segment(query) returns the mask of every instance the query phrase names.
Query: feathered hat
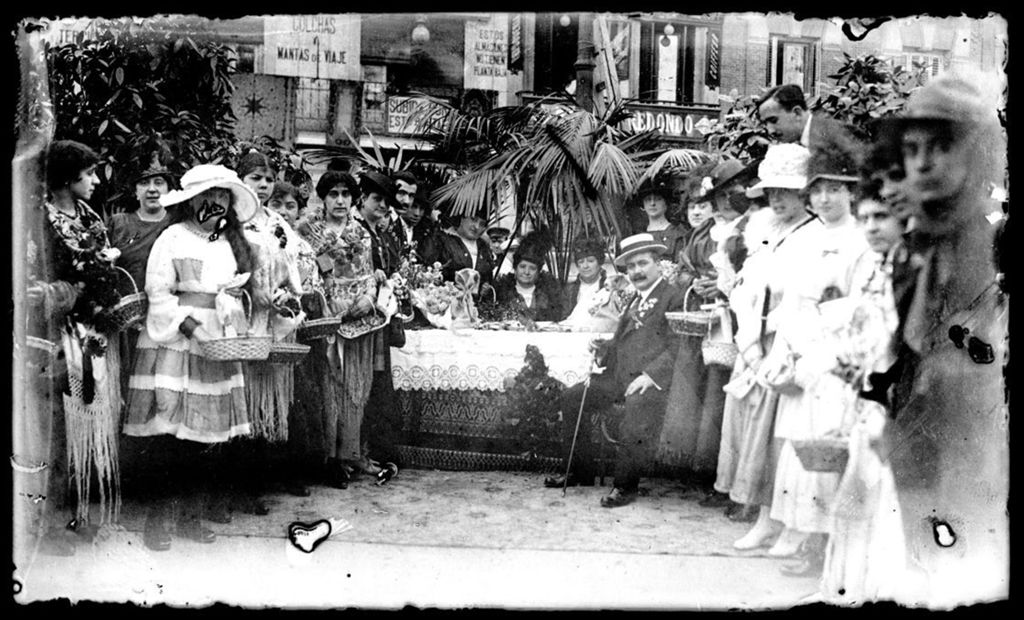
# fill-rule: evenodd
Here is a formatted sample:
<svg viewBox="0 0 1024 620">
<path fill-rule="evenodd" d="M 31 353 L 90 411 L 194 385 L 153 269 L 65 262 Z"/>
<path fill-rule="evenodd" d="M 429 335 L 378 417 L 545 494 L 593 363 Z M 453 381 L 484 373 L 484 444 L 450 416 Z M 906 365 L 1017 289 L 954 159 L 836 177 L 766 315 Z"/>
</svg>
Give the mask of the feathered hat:
<svg viewBox="0 0 1024 620">
<path fill-rule="evenodd" d="M 807 188 L 820 179 L 825 179 L 853 183 L 859 180 L 858 174 L 863 158 L 863 147 L 839 121 L 823 118 L 812 124 L 812 130 L 809 141 L 810 156 L 807 163 Z"/>
<path fill-rule="evenodd" d="M 163 176 L 167 181 L 169 186 L 175 186 L 178 176 L 171 170 L 170 166 L 173 161 L 173 156 L 168 146 L 160 140 L 149 140 L 137 148 L 131 155 L 132 160 L 130 165 L 131 183 L 138 183 L 152 177 Z"/>
<path fill-rule="evenodd" d="M 550 250 L 553 246 L 553 240 L 547 229 L 537 229 L 524 235 L 513 257 L 513 265 L 517 266 L 522 260 L 526 260 L 535 264 L 540 268 L 545 264 L 545 258 Z"/>
</svg>

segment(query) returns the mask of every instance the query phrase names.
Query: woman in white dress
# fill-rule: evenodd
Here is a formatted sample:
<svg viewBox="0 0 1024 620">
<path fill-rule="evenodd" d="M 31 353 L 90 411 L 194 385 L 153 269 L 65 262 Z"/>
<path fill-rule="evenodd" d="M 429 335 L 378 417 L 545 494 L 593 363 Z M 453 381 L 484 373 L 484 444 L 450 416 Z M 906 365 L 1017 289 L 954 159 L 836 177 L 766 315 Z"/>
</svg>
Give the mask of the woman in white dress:
<svg viewBox="0 0 1024 620">
<path fill-rule="evenodd" d="M 139 337 L 136 363 L 130 381 L 124 433 L 133 437 L 171 437 L 163 442 L 177 458 L 166 471 L 165 485 L 180 500 L 186 490 L 210 478 L 198 460 L 207 445 L 223 443 L 250 432 L 250 421 L 245 402 L 241 363 L 213 361 L 202 356 L 199 342 L 246 329 L 237 295 L 249 287 L 250 275 L 257 266 L 256 256 L 244 238 L 241 225 L 256 213 L 257 197 L 232 171 L 220 165 L 199 165 L 181 177 L 182 189 L 169 192 L 160 201 L 168 208 L 173 222 L 154 244 L 147 265 L 146 290 L 149 301 L 146 329 Z M 171 543 L 168 506 L 159 501 L 151 506 L 144 531 L 145 544 L 152 550 L 167 550 Z M 200 523 L 200 508 L 190 504 L 177 513 L 177 534 L 198 542 L 209 543 L 215 541 L 215 534 Z"/>
<path fill-rule="evenodd" d="M 829 512 L 840 474 L 806 470 L 796 452 L 793 442 L 842 434 L 854 420 L 854 394 L 842 380 L 830 371 L 835 364 L 836 350 L 835 323 L 827 308 L 829 301 L 850 295 L 853 266 L 868 247 L 851 211 L 852 190 L 857 181 L 858 147 L 838 124 L 831 123 L 812 139 L 806 191 L 811 208 L 822 224 L 810 243 L 791 255 L 793 261 L 784 268 L 800 279 L 791 281 L 773 356 L 792 370 L 789 389 L 780 395 L 775 430 L 776 438 L 783 440 L 775 479 L 771 517 L 785 525 L 790 545 L 783 538 L 768 554 L 780 557 L 799 555 L 797 565 L 784 567 L 784 573 L 799 576 L 818 574 L 822 570 L 826 538 L 830 528 Z M 796 549 L 791 543 L 802 542 Z"/>
</svg>

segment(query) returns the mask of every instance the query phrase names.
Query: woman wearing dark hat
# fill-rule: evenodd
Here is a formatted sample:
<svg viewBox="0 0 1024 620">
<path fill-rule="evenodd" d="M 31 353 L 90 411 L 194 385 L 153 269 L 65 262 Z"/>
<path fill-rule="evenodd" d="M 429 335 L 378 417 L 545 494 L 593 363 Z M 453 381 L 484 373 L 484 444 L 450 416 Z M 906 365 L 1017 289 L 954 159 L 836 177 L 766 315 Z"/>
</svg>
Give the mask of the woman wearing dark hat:
<svg viewBox="0 0 1024 620">
<path fill-rule="evenodd" d="M 150 157 L 137 162 L 133 183 L 138 208 L 130 212 L 113 214 L 108 221 L 108 232 L 112 245 L 120 250 L 121 254 L 116 264 L 130 273 L 140 291 L 144 290 L 146 265 L 151 248 L 156 239 L 169 224 L 166 211 L 159 199 L 175 187 L 175 176 L 168 167 L 166 162 L 160 160 L 160 152 L 153 152 Z"/>
<path fill-rule="evenodd" d="M 637 193 L 641 208 L 646 220 L 641 229 L 634 232 L 646 232 L 654 236 L 655 240 L 669 249 L 663 255 L 664 259 L 673 260 L 688 234 L 688 228 L 682 224 L 676 223 L 669 220 L 669 206 L 674 198 L 672 188 L 663 182 L 651 181 L 641 186 Z"/>
<path fill-rule="evenodd" d="M 395 184 L 388 176 L 372 170 L 361 172 L 359 180 L 360 198 L 355 218 L 369 233 L 372 241 L 373 267 L 389 275 L 398 269 L 401 256 L 401 241 L 394 236 L 390 218 L 391 206 L 395 201 Z"/>
<path fill-rule="evenodd" d="M 607 249 L 603 240 L 594 238 L 581 238 L 574 243 L 574 255 L 578 276 L 564 288 L 562 308 L 569 311 L 564 321 L 583 328 L 591 323 L 590 308 L 600 299 L 600 292 L 604 287 L 607 275 L 603 268 L 606 261 Z"/>
<path fill-rule="evenodd" d="M 728 381 L 731 368 L 704 364 L 699 339 L 683 338 L 680 344 L 670 396 L 658 449 L 658 457 L 661 462 L 682 468 L 685 477 L 703 493 L 702 506 L 725 507 L 730 503 L 726 494 L 714 490 L 713 485 L 716 474 L 725 396 L 722 388 Z M 684 291 L 693 285 L 693 293 L 690 297 L 688 310 L 696 310 L 703 304 L 725 301 L 725 296 L 717 288 L 717 270 L 712 259 L 730 223 L 740 216 L 746 205 L 742 185 L 754 172 L 736 159 L 718 162 L 700 182 L 700 188 L 691 198 L 691 213 L 696 212 L 693 205 L 703 205 L 702 212 L 714 215 L 704 221 L 692 220 L 697 226 L 679 250 L 676 258 L 681 268 L 676 284 Z M 711 333 L 709 337 L 723 337 L 721 333 Z"/>
<path fill-rule="evenodd" d="M 143 159 L 138 162 L 133 182 L 138 208 L 130 212 L 112 214 L 107 223 L 111 245 L 122 252 L 115 264 L 129 273 L 139 291 L 145 291 L 146 266 L 152 247 L 156 240 L 169 224 L 166 210 L 159 199 L 174 187 L 175 178 L 165 163 L 160 160 L 160 151 L 153 151 L 150 159 Z M 123 392 L 127 392 L 129 379 L 134 362 L 140 326 L 122 332 L 119 339 L 122 361 L 121 383 Z"/>
<path fill-rule="evenodd" d="M 496 281 L 495 288 L 498 303 L 512 305 L 520 315 L 534 321 L 558 321 L 563 317 L 561 291 L 557 281 L 548 273 L 542 271 L 545 261 L 545 255 L 550 243 L 545 232 L 533 231 L 525 236 L 513 259 L 514 273 L 503 276 Z"/>
<path fill-rule="evenodd" d="M 441 264 L 443 276 L 446 281 L 454 281 L 456 272 L 464 268 L 474 268 L 480 275 L 480 286 L 492 283 L 495 264 L 495 259 L 487 242 L 482 236 L 486 228 L 486 213 L 479 212 L 459 216 L 451 232 L 445 231 L 440 232 L 424 243 L 424 262 L 429 265 L 437 262 Z"/>
</svg>

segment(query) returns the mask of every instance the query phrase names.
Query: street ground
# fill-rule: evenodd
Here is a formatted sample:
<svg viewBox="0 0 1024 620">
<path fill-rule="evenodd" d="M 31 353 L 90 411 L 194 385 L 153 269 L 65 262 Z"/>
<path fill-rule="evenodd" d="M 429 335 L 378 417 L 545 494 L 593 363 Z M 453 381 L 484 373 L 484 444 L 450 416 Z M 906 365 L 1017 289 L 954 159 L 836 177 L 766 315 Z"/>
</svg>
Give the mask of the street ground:
<svg viewBox="0 0 1024 620">
<path fill-rule="evenodd" d="M 266 516 L 235 514 L 232 524 L 209 524 L 219 538 L 209 546 L 175 537 L 171 550 L 153 553 L 141 544 L 146 507 L 126 497 L 119 529 L 105 529 L 93 544 L 82 543 L 73 557 L 38 556 L 27 571 L 17 571 L 24 589 L 15 599 L 20 602 L 55 600 L 117 602 L 148 606 L 205 607 L 218 602 L 248 608 L 346 608 L 398 609 L 410 605 L 418 608 L 597 609 L 677 609 L 706 610 L 786 608 L 814 598 L 817 579 L 784 577 L 778 570 L 784 562 L 757 552 L 736 552 L 731 545 L 750 525 L 727 520 L 720 508 L 703 508 L 677 481 L 644 479 L 646 494 L 633 504 L 611 510 L 597 504 L 610 487 L 570 488 L 567 493 L 542 487 L 542 474 L 517 472 L 465 472 L 407 469 L 382 487 L 367 478 L 355 480 L 344 490 L 316 486 L 306 499 L 276 492 L 268 497 L 272 512 Z M 290 545 L 285 534 L 290 523 L 333 519 L 348 520 L 353 529 L 335 534 L 307 555 Z"/>
</svg>

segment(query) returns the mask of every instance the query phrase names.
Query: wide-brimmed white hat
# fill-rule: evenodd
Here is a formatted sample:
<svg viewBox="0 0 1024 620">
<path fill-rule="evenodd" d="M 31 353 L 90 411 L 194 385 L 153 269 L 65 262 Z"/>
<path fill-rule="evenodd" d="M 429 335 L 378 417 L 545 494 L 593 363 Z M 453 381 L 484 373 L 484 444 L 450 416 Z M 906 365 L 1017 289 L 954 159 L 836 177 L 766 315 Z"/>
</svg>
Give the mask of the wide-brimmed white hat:
<svg viewBox="0 0 1024 620">
<path fill-rule="evenodd" d="M 181 177 L 180 182 L 182 189 L 171 191 L 160 197 L 160 204 L 166 208 L 188 200 L 211 188 L 223 188 L 231 191 L 234 197 L 233 208 L 240 222 L 248 222 L 256 213 L 260 203 L 258 197 L 254 191 L 242 182 L 234 171 L 222 165 L 212 164 L 200 164 L 190 169 Z"/>
<path fill-rule="evenodd" d="M 653 252 L 657 256 L 668 250 L 667 246 L 659 242 L 649 233 L 641 233 L 624 238 L 620 243 L 620 251 L 614 261 L 617 266 L 625 266 L 626 261 L 629 257 L 641 252 Z"/>
<path fill-rule="evenodd" d="M 758 197 L 762 195 L 765 188 L 775 188 L 801 190 L 805 187 L 807 164 L 810 154 L 808 149 L 801 145 L 788 143 L 770 146 L 763 160 L 758 167 L 758 178 L 761 180 L 746 191 L 748 197 Z"/>
</svg>

